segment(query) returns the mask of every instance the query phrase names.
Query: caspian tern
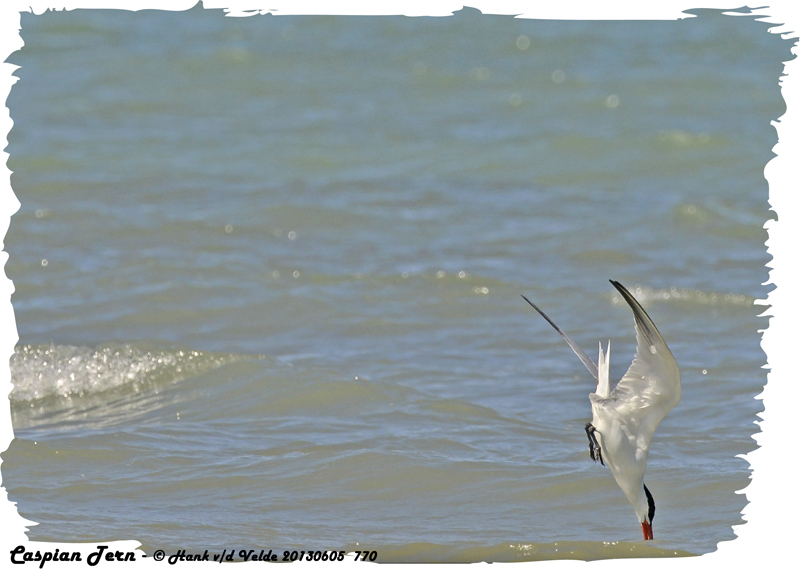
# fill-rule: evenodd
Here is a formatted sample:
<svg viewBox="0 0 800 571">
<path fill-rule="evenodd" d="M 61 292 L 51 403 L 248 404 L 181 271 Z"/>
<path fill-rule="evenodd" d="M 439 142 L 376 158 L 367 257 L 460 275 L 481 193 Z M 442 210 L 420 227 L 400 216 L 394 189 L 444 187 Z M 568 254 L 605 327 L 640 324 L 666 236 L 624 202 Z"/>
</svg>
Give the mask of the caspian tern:
<svg viewBox="0 0 800 571">
<path fill-rule="evenodd" d="M 636 354 L 627 372 L 611 391 L 609 383 L 610 340 L 605 355 L 600 343 L 599 360 L 597 365 L 546 315 L 526 297 L 522 296 L 565 340 L 597 381 L 597 391 L 589 395 L 593 413 L 592 422 L 585 425 L 591 460 L 607 465 L 618 484 L 634 508 L 645 540 L 653 540 L 652 522 L 655 514 L 655 501 L 643 480 L 651 439 L 657 426 L 670 410 L 679 403 L 681 395 L 680 373 L 675 359 L 653 322 L 635 298 L 618 282 L 609 280 L 633 310 L 637 343 Z"/>
</svg>

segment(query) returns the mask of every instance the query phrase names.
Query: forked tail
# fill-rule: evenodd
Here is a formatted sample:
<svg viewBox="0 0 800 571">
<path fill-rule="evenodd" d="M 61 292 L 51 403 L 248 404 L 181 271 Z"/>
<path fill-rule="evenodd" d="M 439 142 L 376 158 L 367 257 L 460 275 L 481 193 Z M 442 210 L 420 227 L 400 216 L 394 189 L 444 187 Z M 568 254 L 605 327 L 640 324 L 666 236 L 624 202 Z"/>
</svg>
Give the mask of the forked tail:
<svg viewBox="0 0 800 571">
<path fill-rule="evenodd" d="M 600 398 L 606 398 L 610 393 L 610 383 L 609 379 L 610 361 L 610 341 L 609 339 L 606 353 L 604 354 L 602 347 L 602 343 L 599 343 L 598 374 L 598 383 L 596 393 Z"/>
</svg>

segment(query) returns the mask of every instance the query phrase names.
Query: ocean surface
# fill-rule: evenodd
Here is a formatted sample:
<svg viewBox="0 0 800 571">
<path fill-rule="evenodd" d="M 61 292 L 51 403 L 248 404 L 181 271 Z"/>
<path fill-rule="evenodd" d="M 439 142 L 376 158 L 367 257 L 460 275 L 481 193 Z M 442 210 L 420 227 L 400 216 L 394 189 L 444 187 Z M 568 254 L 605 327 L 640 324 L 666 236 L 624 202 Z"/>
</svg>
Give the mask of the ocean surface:
<svg viewBox="0 0 800 571">
<path fill-rule="evenodd" d="M 698 10 L 681 21 L 586 22 L 522 20 L 465 9 L 448 18 L 279 16 L 232 18 L 198 8 L 185 12 L 72 11 L 22 16 L 23 48 L 8 60 L 20 67 L 8 104 L 14 124 L 7 147 L 14 191 L 21 203 L 4 242 L 20 341 L 12 360 L 11 414 L 16 438 L 2 455 L 2 483 L 22 516 L 36 522 L 27 535 L 37 541 L 86 542 L 136 539 L 147 552 L 230 548 L 376 550 L 380 561 L 497 561 L 703 554 L 736 537 L 750 472 L 742 455 L 754 449 L 766 357 L 760 346 L 768 282 L 765 221 L 772 218 L 764 172 L 778 138 L 772 123 L 786 111 L 778 83 L 792 45 L 753 17 Z M 629 366 L 635 347 L 632 313 L 607 280 L 620 280 L 640 300 L 663 334 L 682 371 L 683 397 L 653 437 L 645 481 L 656 499 L 655 541 L 644 543 L 636 516 L 607 469 L 590 461 L 585 431 L 595 382 L 560 337 L 519 296 L 526 294 L 589 353 L 610 338 L 612 378 L 618 379 Z"/>
</svg>

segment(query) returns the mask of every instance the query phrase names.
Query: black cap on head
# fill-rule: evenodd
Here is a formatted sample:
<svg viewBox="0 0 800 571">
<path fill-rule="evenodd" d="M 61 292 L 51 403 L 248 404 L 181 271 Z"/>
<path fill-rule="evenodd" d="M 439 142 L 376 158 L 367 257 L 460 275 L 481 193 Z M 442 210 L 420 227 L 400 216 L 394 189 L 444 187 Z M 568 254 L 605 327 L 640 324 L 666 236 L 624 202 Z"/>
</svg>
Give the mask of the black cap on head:
<svg viewBox="0 0 800 571">
<path fill-rule="evenodd" d="M 655 503 L 652 495 L 648 489 L 646 485 L 644 485 L 644 489 L 648 502 L 649 509 L 648 512 L 648 517 L 650 524 L 653 521 L 655 513 L 656 508 L 655 507 Z"/>
</svg>

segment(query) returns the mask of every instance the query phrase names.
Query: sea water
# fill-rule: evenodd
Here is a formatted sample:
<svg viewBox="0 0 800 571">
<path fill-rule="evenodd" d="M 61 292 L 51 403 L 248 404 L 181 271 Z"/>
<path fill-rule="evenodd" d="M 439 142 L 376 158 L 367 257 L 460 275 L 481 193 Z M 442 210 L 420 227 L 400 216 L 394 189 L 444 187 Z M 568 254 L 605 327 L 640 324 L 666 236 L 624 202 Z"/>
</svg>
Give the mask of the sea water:
<svg viewBox="0 0 800 571">
<path fill-rule="evenodd" d="M 2 482 L 37 541 L 86 542 L 137 539 L 146 550 L 250 548 L 376 550 L 380 561 L 496 561 L 702 554 L 735 537 L 732 526 L 741 525 L 750 466 L 739 456 L 751 451 L 766 373 L 760 344 L 767 276 L 764 222 L 771 218 L 764 170 L 777 139 L 772 123 L 786 110 L 777 84 L 791 45 L 753 17 L 698 10 L 679 21 L 543 21 L 484 15 L 469 7 L 448 18 L 280 16 L 231 17 L 198 8 L 185 12 L 83 10 L 22 16 L 23 48 L 8 60 L 20 67 L 8 104 L 14 124 L 8 148 L 13 188 L 21 204 L 4 242 L 20 341 L 11 360 L 13 441 L 2 457 Z M 595 382 L 563 341 L 519 296 L 527 295 L 591 355 L 610 338 L 612 378 L 621 378 L 636 351 L 632 314 L 607 279 L 625 284 L 654 319 L 681 368 L 684 394 L 652 439 L 646 482 L 656 499 L 655 541 L 644 544 L 635 513 L 606 468 L 590 461 L 585 429 Z"/>
</svg>

